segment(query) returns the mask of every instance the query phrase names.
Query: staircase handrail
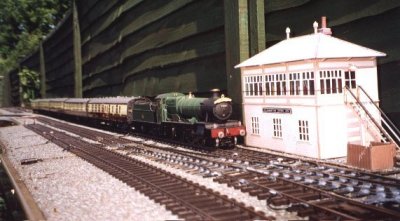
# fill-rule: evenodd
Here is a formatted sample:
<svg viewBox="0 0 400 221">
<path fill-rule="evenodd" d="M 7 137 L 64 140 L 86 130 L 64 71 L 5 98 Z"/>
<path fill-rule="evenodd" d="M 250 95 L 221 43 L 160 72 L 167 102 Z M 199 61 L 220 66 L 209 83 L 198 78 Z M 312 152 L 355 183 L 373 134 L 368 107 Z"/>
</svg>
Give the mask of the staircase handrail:
<svg viewBox="0 0 400 221">
<path fill-rule="evenodd" d="M 384 131 L 384 129 L 375 119 L 369 112 L 367 109 L 356 96 L 350 89 L 346 84 L 345 88 L 345 92 L 346 91 L 355 99 L 357 103 L 363 110 L 367 115 L 373 123 L 386 137 L 390 139 L 391 142 L 393 142 L 393 141 L 392 137 L 388 135 L 385 129 Z"/>
<path fill-rule="evenodd" d="M 392 133 L 395 137 L 397 141 L 397 142 L 395 143 L 400 144 L 400 137 L 399 139 L 400 132 L 398 129 L 390 119 L 382 110 L 373 100 L 361 86 L 358 86 L 358 87 L 369 100 L 375 107 L 380 113 L 382 117 L 383 115 L 384 120 L 383 122 L 387 124 L 388 129 L 391 130 Z M 392 136 L 391 139 L 393 140 Z"/>
</svg>

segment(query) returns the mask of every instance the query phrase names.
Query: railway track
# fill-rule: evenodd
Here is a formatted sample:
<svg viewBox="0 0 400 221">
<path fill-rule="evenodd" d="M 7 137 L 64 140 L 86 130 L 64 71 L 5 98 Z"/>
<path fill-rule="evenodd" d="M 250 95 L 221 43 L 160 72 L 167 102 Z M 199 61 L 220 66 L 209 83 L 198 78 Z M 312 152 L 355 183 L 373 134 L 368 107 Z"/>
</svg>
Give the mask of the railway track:
<svg viewBox="0 0 400 221">
<path fill-rule="evenodd" d="M 261 164 L 274 165 L 289 168 L 293 170 L 302 171 L 310 171 L 316 174 L 323 174 L 323 176 L 327 176 L 334 175 L 350 179 L 356 179 L 360 181 L 365 181 L 387 186 L 391 186 L 400 188 L 400 180 L 386 176 L 381 175 L 377 173 L 368 172 L 351 168 L 345 167 L 345 165 L 342 166 L 334 165 L 327 163 L 308 160 L 303 159 L 301 160 L 291 157 L 284 157 L 284 156 L 261 152 L 243 148 L 236 148 L 232 150 L 218 150 L 218 155 L 223 156 L 229 157 L 233 155 L 237 158 L 243 161 L 247 161 L 252 162 L 256 164 Z"/>
<path fill-rule="evenodd" d="M 138 133 L 137 136 L 147 139 L 153 139 L 159 142 L 171 145 L 176 145 L 201 152 L 205 155 L 216 157 L 234 158 L 243 162 L 251 162 L 257 164 L 280 164 L 283 166 L 299 169 L 298 165 L 300 161 L 303 170 L 312 170 L 315 172 L 322 172 L 326 171 L 326 173 L 339 175 L 343 177 L 352 178 L 356 177 L 361 180 L 368 181 L 372 180 L 376 183 L 384 185 L 389 185 L 400 186 L 398 183 L 399 179 L 391 178 L 388 176 L 400 173 L 400 170 L 386 171 L 383 173 L 375 172 L 375 173 L 358 170 L 354 168 L 349 168 L 344 165 L 341 166 L 330 163 L 303 159 L 300 160 L 296 158 L 257 151 L 245 148 L 221 149 L 215 149 L 205 150 L 196 145 L 190 146 L 186 143 L 174 140 L 172 141 L 152 136 L 146 136 Z M 78 130 L 82 136 L 89 138 L 93 136 L 92 132 L 85 136 L 86 131 L 77 127 L 71 125 L 63 124 L 61 122 L 42 117 L 36 118 L 41 122 L 51 125 L 62 127 L 62 129 L 72 132 Z M 113 145 L 113 143 L 125 144 L 133 141 L 122 138 L 117 139 L 112 135 L 105 135 L 105 138 L 100 138 L 102 133 L 100 132 L 94 137 L 99 137 L 99 139 L 106 139 L 102 142 L 108 145 Z M 400 156 L 397 160 L 396 164 L 400 169 Z M 105 143 L 108 139 L 109 143 Z"/>
<path fill-rule="evenodd" d="M 274 219 L 241 204 L 236 201 L 211 190 L 180 177 L 144 163 L 101 147 L 97 144 L 89 143 L 77 137 L 70 136 L 63 132 L 57 131 L 45 126 L 38 124 L 31 124 L 26 127 L 45 137 L 66 150 L 70 151 L 80 157 L 92 164 L 109 173 L 147 196 L 157 202 L 163 205 L 168 209 L 181 218 L 189 220 L 270 220 Z"/>
<path fill-rule="evenodd" d="M 15 114 L 22 114 L 27 112 L 31 112 L 30 110 L 20 107 L 3 107 L 2 109 Z"/>
<path fill-rule="evenodd" d="M 399 179 L 391 178 L 386 176 L 382 176 L 378 174 L 360 171 L 356 171 L 352 169 L 322 163 L 318 163 L 314 161 L 307 161 L 289 157 L 283 157 L 278 155 L 267 153 L 241 148 L 237 148 L 233 149 L 218 149 L 213 151 L 195 154 L 209 157 L 230 159 L 241 163 L 246 162 L 257 165 L 274 166 L 287 168 L 298 173 L 307 173 L 313 175 L 317 175 L 321 177 L 329 177 L 336 176 L 345 179 L 369 182 L 378 185 L 390 186 L 400 188 L 400 184 Z M 73 133 L 77 133 L 81 136 L 98 141 L 106 145 L 125 145 L 133 142 L 134 141 L 112 135 L 75 126 L 46 118 L 40 117 L 39 121 Z M 184 151 L 174 150 L 177 152 L 182 152 Z"/>
<path fill-rule="evenodd" d="M 266 200 L 269 207 L 275 210 L 285 210 L 293 212 L 297 212 L 298 216 L 303 217 L 307 217 L 311 220 L 398 220 L 400 217 L 400 212 L 378 206 L 365 204 L 354 200 L 350 200 L 346 197 L 336 194 L 332 194 L 329 189 L 323 190 L 314 187 L 303 181 L 290 179 L 290 177 L 280 177 L 279 175 L 265 176 L 265 174 L 254 171 L 248 171 L 246 172 L 238 172 L 226 173 L 222 176 L 215 178 L 215 181 L 226 184 L 256 197 L 261 200 Z"/>
<path fill-rule="evenodd" d="M 95 140 L 106 145 L 115 145 L 119 143 L 128 147 L 138 154 L 143 154 L 172 164 L 179 165 L 187 170 L 207 176 L 216 176 L 215 181 L 227 184 L 262 200 L 267 200 L 271 208 L 297 212 L 301 216 L 309 216 L 314 219 L 371 219 L 369 218 L 395 220 L 400 219 L 399 209 L 400 195 L 400 187 L 397 180 L 377 175 L 357 172 L 345 168 L 322 166 L 311 162 L 304 162 L 291 158 L 284 158 L 269 154 L 252 151 L 230 150 L 216 151 L 208 153 L 194 153 L 176 149 L 156 147 L 151 145 L 146 146 L 155 149 L 159 149 L 170 153 L 163 153 L 130 145 L 131 140 L 78 127 L 62 124 L 58 121 L 47 120 L 43 121 L 88 138 L 100 138 Z"/>
<path fill-rule="evenodd" d="M 400 218 L 399 203 L 399 189 L 355 180 L 333 175 L 328 177 L 311 172 L 301 174 L 299 171 L 291 171 L 284 167 L 280 167 L 275 165 L 267 167 L 263 166 L 258 167 L 247 162 L 242 162 L 230 160 L 210 159 L 197 156 L 193 157 L 187 154 L 172 154 L 153 152 L 148 150 L 144 153 L 155 158 L 156 161 L 168 162 L 172 165 L 176 165 L 190 172 L 200 174 L 206 177 L 215 177 L 214 181 L 226 184 L 261 200 L 267 200 L 268 204 L 272 209 L 279 210 L 285 210 L 291 212 L 296 212 L 299 216 L 315 220 L 325 219 L 332 220 L 341 220 L 356 219 L 361 220 L 374 219 L 397 220 Z M 143 150 L 135 150 L 143 154 Z"/>
</svg>

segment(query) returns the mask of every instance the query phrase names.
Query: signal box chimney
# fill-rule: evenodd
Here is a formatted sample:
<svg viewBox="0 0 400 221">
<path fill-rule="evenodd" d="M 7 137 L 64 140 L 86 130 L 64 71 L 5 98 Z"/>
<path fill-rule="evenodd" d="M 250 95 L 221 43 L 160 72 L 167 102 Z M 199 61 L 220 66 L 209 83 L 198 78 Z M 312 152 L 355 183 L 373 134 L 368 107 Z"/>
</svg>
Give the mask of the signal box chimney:
<svg viewBox="0 0 400 221">
<path fill-rule="evenodd" d="M 332 32 L 330 28 L 327 28 L 327 25 L 326 16 L 322 16 L 321 19 L 321 29 L 319 30 L 321 34 L 322 33 L 328 35 L 332 35 Z"/>
</svg>

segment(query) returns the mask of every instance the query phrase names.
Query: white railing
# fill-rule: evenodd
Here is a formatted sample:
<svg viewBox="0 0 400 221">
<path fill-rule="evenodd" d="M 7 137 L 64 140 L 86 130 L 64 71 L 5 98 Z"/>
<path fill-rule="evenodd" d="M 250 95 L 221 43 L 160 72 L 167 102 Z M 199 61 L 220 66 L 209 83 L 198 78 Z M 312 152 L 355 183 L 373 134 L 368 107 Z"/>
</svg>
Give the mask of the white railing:
<svg viewBox="0 0 400 221">
<path fill-rule="evenodd" d="M 357 88 L 357 96 L 346 86 L 344 90 L 345 99 L 345 103 L 351 106 L 355 112 L 359 115 L 360 119 L 362 119 L 365 124 L 366 128 L 375 139 L 375 141 L 380 142 L 384 142 L 386 143 L 391 142 L 395 144 L 397 149 L 399 149 L 400 141 L 399 135 L 400 133 L 396 126 L 393 123 L 387 116 L 378 106 L 360 85 Z"/>
</svg>

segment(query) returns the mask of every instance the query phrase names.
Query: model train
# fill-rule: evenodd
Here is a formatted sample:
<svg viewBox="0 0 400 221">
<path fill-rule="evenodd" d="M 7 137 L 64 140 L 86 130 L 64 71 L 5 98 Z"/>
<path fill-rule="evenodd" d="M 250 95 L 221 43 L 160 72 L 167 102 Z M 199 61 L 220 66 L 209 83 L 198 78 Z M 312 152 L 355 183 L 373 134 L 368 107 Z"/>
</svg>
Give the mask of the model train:
<svg viewBox="0 0 400 221">
<path fill-rule="evenodd" d="M 34 112 L 39 113 L 55 115 L 62 117 L 67 117 L 98 124 L 109 124 L 116 127 L 132 128 L 136 131 L 178 140 L 207 147 L 226 147 L 236 145 L 238 137 L 245 136 L 245 130 L 240 121 L 234 120 L 230 120 L 232 113 L 232 106 L 231 99 L 214 93 L 213 97 L 205 98 L 195 97 L 191 94 L 187 95 L 180 93 L 164 93 L 152 99 L 144 97 L 121 97 L 99 98 L 67 98 L 39 99 L 31 101 L 31 105 Z"/>
</svg>

